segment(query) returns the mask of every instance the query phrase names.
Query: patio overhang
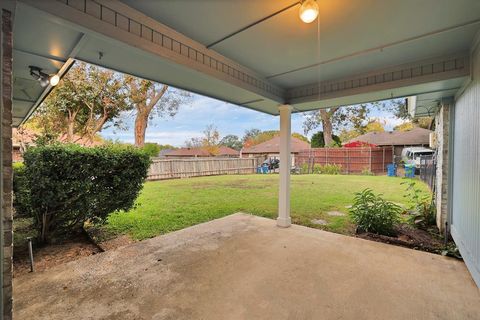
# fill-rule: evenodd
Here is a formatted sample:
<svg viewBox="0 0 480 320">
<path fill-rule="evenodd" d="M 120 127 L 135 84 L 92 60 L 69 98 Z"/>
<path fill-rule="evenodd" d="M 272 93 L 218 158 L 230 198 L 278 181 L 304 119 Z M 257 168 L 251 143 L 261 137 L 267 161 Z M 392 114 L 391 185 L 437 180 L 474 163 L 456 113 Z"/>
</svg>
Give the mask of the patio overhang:
<svg viewBox="0 0 480 320">
<path fill-rule="evenodd" d="M 386 5 L 383 1 L 372 1 L 367 7 L 362 1 L 332 0 L 319 1 L 320 11 L 319 19 L 315 23 L 305 24 L 298 17 L 299 3 L 291 0 L 222 2 L 218 1 L 121 1 L 91 0 L 47 1 L 19 0 L 15 11 L 14 50 L 15 72 L 14 125 L 18 125 L 44 97 L 46 92 L 28 75 L 28 65 L 38 65 L 53 73 L 59 71 L 69 59 L 77 59 L 157 81 L 273 115 L 279 114 L 278 105 L 289 104 L 298 112 L 333 106 L 361 103 L 391 98 L 418 95 L 419 101 L 454 95 L 470 76 L 469 51 L 480 27 L 480 2 L 473 0 L 445 1 L 427 0 L 421 4 L 405 1 Z M 383 33 L 376 32 L 378 22 L 389 22 Z"/>
</svg>

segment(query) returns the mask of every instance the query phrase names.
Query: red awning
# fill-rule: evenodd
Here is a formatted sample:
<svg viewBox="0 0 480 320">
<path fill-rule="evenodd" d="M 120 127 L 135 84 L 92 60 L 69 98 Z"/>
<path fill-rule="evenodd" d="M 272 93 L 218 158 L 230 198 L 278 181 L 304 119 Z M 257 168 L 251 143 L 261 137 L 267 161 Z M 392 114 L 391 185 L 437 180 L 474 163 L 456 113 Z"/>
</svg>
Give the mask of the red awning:
<svg viewBox="0 0 480 320">
<path fill-rule="evenodd" d="M 377 147 L 377 145 L 361 141 L 353 141 L 348 143 L 344 145 L 342 146 L 348 148 L 361 147 Z"/>
</svg>

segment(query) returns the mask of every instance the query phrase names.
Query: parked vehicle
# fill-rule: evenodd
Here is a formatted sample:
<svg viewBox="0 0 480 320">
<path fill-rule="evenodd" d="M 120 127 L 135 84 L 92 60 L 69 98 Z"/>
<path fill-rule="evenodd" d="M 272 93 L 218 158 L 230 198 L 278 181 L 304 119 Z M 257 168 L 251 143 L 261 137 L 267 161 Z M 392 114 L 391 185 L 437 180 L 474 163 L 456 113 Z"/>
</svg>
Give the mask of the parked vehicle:
<svg viewBox="0 0 480 320">
<path fill-rule="evenodd" d="M 403 162 L 407 164 L 411 164 L 415 165 L 415 168 L 418 169 L 420 168 L 420 160 L 421 156 L 433 156 L 435 152 L 434 150 L 422 147 L 407 147 L 402 150 L 402 158 Z"/>
</svg>

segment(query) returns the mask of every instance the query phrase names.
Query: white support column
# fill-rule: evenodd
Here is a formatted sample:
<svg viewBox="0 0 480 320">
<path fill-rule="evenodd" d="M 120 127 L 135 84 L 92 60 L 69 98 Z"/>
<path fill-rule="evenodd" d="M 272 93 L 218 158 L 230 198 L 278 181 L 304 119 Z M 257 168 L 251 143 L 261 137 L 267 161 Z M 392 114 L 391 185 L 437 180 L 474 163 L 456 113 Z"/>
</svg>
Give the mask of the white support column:
<svg viewBox="0 0 480 320">
<path fill-rule="evenodd" d="M 292 107 L 289 105 L 279 105 L 280 119 L 280 164 L 279 187 L 279 202 L 278 211 L 277 226 L 282 227 L 288 227 L 291 225 L 290 210 L 290 181 L 291 159 L 291 115 Z"/>
</svg>

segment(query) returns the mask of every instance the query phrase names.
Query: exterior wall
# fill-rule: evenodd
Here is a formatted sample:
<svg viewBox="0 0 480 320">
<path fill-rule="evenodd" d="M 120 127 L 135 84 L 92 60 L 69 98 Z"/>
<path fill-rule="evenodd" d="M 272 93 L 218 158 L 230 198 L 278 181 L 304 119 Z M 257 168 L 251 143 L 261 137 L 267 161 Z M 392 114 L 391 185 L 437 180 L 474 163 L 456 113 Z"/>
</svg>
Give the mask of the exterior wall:
<svg viewBox="0 0 480 320">
<path fill-rule="evenodd" d="M 451 189 L 451 233 L 462 255 L 467 266 L 478 286 L 480 285 L 480 160 L 480 44 L 472 53 L 472 80 L 456 100 L 454 110 L 453 142 L 450 160 L 452 161 L 453 175 Z"/>
<path fill-rule="evenodd" d="M 1 146 L 2 184 L 2 210 L 3 256 L 2 283 L 3 305 L 3 319 L 6 320 L 12 319 L 12 255 L 13 251 L 12 212 L 12 47 L 12 15 L 10 11 L 2 10 L 1 55 L 1 93 L 2 97 L 1 106 Z"/>
<path fill-rule="evenodd" d="M 447 222 L 448 210 L 448 176 L 449 164 L 448 160 L 449 142 L 449 129 L 450 123 L 449 118 L 450 108 L 449 104 L 443 104 L 440 108 L 435 117 L 435 133 L 437 141 L 436 171 L 435 192 L 435 198 L 437 218 L 437 226 L 442 233 L 445 231 L 445 223 Z"/>
</svg>

